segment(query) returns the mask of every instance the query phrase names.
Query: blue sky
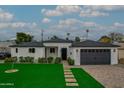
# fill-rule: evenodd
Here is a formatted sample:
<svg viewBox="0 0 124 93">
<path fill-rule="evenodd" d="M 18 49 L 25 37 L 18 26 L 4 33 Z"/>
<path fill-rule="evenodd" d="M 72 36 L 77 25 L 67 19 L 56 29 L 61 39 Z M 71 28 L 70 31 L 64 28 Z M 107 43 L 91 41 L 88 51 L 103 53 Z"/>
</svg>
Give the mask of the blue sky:
<svg viewBox="0 0 124 93">
<path fill-rule="evenodd" d="M 58 35 L 60 37 L 64 38 L 66 37 L 66 33 L 71 33 L 71 37 L 73 40 L 75 36 L 80 36 L 78 37 L 84 38 L 86 37 L 86 33 L 85 30 L 88 29 L 90 30 L 89 35 L 89 39 L 93 39 L 96 40 L 100 38 L 100 37 L 104 35 L 108 35 L 111 32 L 119 32 L 124 33 L 124 6 L 77 6 L 65 6 L 45 5 L 39 5 L 24 6 L 18 5 L 16 6 L 12 5 L 10 6 L 0 6 L 0 40 L 6 40 L 15 38 L 17 32 L 25 32 L 34 35 L 34 39 L 35 39 L 39 40 L 40 38 L 41 29 L 44 29 L 44 35 L 45 39 L 54 35 Z"/>
</svg>

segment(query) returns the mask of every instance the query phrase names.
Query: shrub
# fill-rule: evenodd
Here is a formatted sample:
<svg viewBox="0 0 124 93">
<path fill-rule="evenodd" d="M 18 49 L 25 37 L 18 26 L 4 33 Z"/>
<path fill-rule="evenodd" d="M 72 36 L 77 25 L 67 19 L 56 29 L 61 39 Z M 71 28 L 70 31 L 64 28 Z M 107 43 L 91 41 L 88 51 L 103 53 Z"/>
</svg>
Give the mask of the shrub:
<svg viewBox="0 0 124 93">
<path fill-rule="evenodd" d="M 33 63 L 34 61 L 34 57 L 28 57 L 30 56 L 26 57 L 19 57 L 19 61 L 22 63 Z"/>
<path fill-rule="evenodd" d="M 69 57 L 67 60 L 69 65 L 74 65 L 74 60 Z"/>
<path fill-rule="evenodd" d="M 48 57 L 47 59 L 48 63 L 52 63 L 53 61 L 53 57 Z"/>
<path fill-rule="evenodd" d="M 17 62 L 17 57 L 12 57 L 14 62 Z"/>
<path fill-rule="evenodd" d="M 55 62 L 55 64 L 60 64 L 61 62 L 61 58 L 60 57 L 56 57 Z"/>
<path fill-rule="evenodd" d="M 19 58 L 19 62 L 22 62 L 20 63 L 24 62 L 24 60 L 22 56 L 20 57 Z"/>
<path fill-rule="evenodd" d="M 38 58 L 38 63 L 47 63 L 47 62 L 46 58 Z"/>
<path fill-rule="evenodd" d="M 24 61 L 26 62 L 30 62 L 30 57 L 24 57 Z"/>
<path fill-rule="evenodd" d="M 8 57 L 10 58 L 5 58 L 4 62 L 7 63 L 12 63 L 18 61 L 14 58 L 16 57 Z"/>
<path fill-rule="evenodd" d="M 30 63 L 34 63 L 34 57 L 29 57 L 29 61 Z"/>
<path fill-rule="evenodd" d="M 69 56 L 67 60 L 69 63 L 71 60 L 71 58 Z"/>
</svg>

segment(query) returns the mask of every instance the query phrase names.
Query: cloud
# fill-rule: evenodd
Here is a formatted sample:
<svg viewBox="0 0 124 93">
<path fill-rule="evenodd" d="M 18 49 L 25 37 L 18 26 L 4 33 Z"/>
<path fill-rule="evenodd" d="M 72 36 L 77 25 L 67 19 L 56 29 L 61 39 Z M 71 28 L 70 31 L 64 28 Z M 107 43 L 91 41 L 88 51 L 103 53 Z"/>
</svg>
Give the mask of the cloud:
<svg viewBox="0 0 124 93">
<path fill-rule="evenodd" d="M 99 25 L 94 22 L 82 22 L 82 26 L 89 27 L 95 27 Z"/>
<path fill-rule="evenodd" d="M 109 16 L 109 14 L 104 12 L 97 11 L 91 10 L 83 10 L 80 12 L 80 16 L 83 17 L 92 17 L 105 16 Z"/>
<path fill-rule="evenodd" d="M 115 27 L 118 27 L 121 28 L 119 27 L 124 28 L 124 24 L 122 23 L 116 22 L 112 25 Z"/>
<path fill-rule="evenodd" d="M 41 12 L 42 13 L 47 16 L 61 16 L 65 14 L 74 13 L 75 13 L 79 12 L 81 8 L 79 7 L 81 6 L 72 5 L 66 6 L 68 5 L 60 5 L 58 6 L 54 9 L 52 10 L 42 9 Z"/>
<path fill-rule="evenodd" d="M 37 24 L 35 22 L 31 23 L 21 22 L 11 22 L 5 23 L 7 22 L 3 23 L 0 23 L 0 29 L 13 29 L 26 28 L 32 28 L 36 27 Z"/>
<path fill-rule="evenodd" d="M 97 5 L 91 5 L 87 6 L 87 5 L 82 6 L 70 5 L 59 5 L 57 6 L 56 7 L 56 8 L 51 10 L 49 9 L 42 9 L 41 11 L 44 15 L 49 17 L 52 16 L 60 16 L 73 13 L 77 13 L 78 14 L 79 12 L 79 16 L 84 17 L 92 17 L 105 16 L 109 16 L 109 11 L 112 11 L 124 9 L 124 6 L 112 5 L 99 5 L 101 6 Z"/>
<path fill-rule="evenodd" d="M 14 17 L 14 15 L 10 13 L 5 11 L 1 8 L 0 9 L 0 21 L 11 21 Z"/>
<path fill-rule="evenodd" d="M 80 6 L 72 5 L 69 6 L 65 5 L 61 5 L 59 6 L 58 7 L 57 5 L 56 10 L 61 12 L 64 13 L 75 13 L 80 11 L 81 9 L 81 7 Z"/>
<path fill-rule="evenodd" d="M 55 10 L 45 10 L 44 8 L 44 12 L 42 9 L 44 15 L 46 16 L 50 16 L 48 17 L 53 16 L 61 16 L 63 14 L 59 11 Z"/>
<path fill-rule="evenodd" d="M 105 16 L 109 16 L 109 11 L 113 11 L 120 10 L 124 9 L 124 6 L 114 5 L 88 5 L 90 6 L 84 5 L 86 6 L 83 6 L 80 12 L 80 16 L 83 17 L 92 17 Z"/>
<path fill-rule="evenodd" d="M 74 25 L 80 23 L 80 21 L 76 19 L 72 18 L 71 18 L 64 20 L 60 20 L 59 23 L 59 25 L 63 25 L 68 26 Z"/>
<path fill-rule="evenodd" d="M 48 18 L 44 18 L 42 21 L 42 23 L 48 23 L 52 21 Z"/>
<path fill-rule="evenodd" d="M 59 23 L 59 25 L 67 26 L 71 26 L 75 25 L 89 27 L 95 26 L 98 25 L 94 22 L 87 22 L 89 21 L 85 22 L 84 22 L 74 18 L 70 18 L 65 20 L 60 20 Z"/>
<path fill-rule="evenodd" d="M 118 5 L 87 5 L 89 6 L 86 5 L 82 7 L 84 8 L 83 9 L 97 10 L 104 11 L 111 11 L 124 9 L 124 6 Z"/>
</svg>

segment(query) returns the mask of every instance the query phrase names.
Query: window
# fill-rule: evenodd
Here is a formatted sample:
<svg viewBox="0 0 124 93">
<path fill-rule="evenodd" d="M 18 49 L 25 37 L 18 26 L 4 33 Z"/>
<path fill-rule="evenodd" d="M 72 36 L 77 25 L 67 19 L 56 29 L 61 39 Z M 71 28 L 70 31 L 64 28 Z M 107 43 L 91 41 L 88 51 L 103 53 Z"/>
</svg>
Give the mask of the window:
<svg viewBox="0 0 124 93">
<path fill-rule="evenodd" d="M 55 48 L 50 48 L 50 53 L 55 53 Z"/>
<path fill-rule="evenodd" d="M 18 53 L 18 48 L 16 48 L 16 53 Z"/>
<path fill-rule="evenodd" d="M 29 53 L 35 53 L 35 48 L 29 48 Z"/>
</svg>

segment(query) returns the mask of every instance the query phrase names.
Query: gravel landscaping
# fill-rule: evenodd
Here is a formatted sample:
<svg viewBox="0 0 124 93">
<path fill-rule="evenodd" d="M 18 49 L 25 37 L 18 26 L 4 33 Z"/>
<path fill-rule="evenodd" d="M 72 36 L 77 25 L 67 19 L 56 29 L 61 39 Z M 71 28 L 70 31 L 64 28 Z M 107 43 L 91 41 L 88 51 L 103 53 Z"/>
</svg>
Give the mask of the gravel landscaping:
<svg viewBox="0 0 124 93">
<path fill-rule="evenodd" d="M 76 66 L 77 67 L 82 68 L 86 71 L 92 76 L 106 87 L 111 88 L 124 88 L 124 65 L 122 64 L 118 64 L 120 65 L 90 65 Z"/>
</svg>

